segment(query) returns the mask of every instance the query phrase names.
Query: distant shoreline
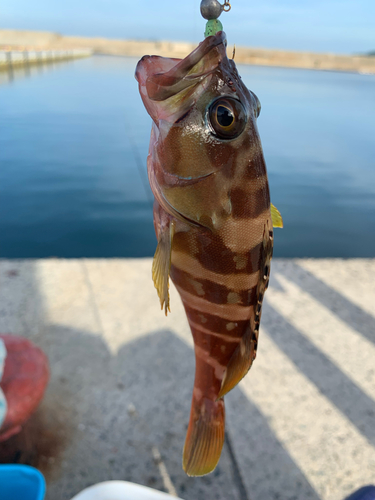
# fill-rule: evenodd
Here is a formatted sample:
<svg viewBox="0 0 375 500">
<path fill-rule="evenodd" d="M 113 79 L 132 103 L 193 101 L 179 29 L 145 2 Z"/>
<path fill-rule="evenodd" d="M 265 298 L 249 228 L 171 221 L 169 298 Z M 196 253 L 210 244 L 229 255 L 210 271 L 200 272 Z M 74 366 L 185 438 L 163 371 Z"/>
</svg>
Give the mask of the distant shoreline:
<svg viewBox="0 0 375 500">
<path fill-rule="evenodd" d="M 156 54 L 168 57 L 183 58 L 196 47 L 197 43 L 162 41 L 114 40 L 103 38 L 95 38 L 72 36 L 64 36 L 57 33 L 13 30 L 0 30 L 0 49 L 12 50 L 16 49 L 25 50 L 56 50 L 89 49 L 95 54 L 140 57 L 147 54 Z M 236 47 L 235 59 L 237 63 L 254 65 L 273 66 L 320 70 L 327 70 L 362 73 L 367 74 L 375 74 L 375 57 L 367 56 L 335 55 L 337 54 L 301 52 L 241 47 Z M 227 48 L 230 56 L 233 50 L 233 44 Z"/>
</svg>

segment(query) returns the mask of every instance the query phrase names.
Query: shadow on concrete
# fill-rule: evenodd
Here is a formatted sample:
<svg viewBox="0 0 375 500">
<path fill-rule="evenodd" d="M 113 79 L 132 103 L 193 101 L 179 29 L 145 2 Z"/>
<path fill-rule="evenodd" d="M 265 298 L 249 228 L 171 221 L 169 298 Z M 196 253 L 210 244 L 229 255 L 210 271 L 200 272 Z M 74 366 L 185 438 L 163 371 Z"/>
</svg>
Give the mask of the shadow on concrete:
<svg viewBox="0 0 375 500">
<path fill-rule="evenodd" d="M 278 279 L 277 276 L 277 275 L 271 273 L 270 278 L 269 286 L 279 292 L 285 292 L 285 289 Z M 279 270 L 278 267 L 277 270 Z"/>
<path fill-rule="evenodd" d="M 284 274 L 287 279 L 293 282 L 308 293 L 342 320 L 370 341 L 375 344 L 375 318 L 335 290 L 330 287 L 304 268 L 291 260 L 287 267 L 281 266 L 277 266 L 277 272 Z"/>
<path fill-rule="evenodd" d="M 178 494 L 186 500 L 209 498 L 217 500 L 240 499 L 228 450 L 224 448 L 221 460 L 213 474 L 200 478 L 188 478 L 182 470 L 181 456 L 190 410 L 190 402 L 194 371 L 193 351 L 170 331 L 158 331 L 121 347 L 113 357 L 100 337 L 82 331 L 51 325 L 44 332 L 53 373 L 49 393 L 60 394 L 63 386 L 68 386 L 70 390 L 66 401 L 59 401 L 62 420 L 75 422 L 75 428 L 71 431 L 64 452 L 55 463 L 53 479 L 48 485 L 47 500 L 66 500 L 84 488 L 96 482 L 113 479 L 126 480 L 165 490 L 158 468 L 152 457 L 152 449 L 155 445 L 159 450 Z M 233 398 L 234 410 L 228 410 L 228 423 L 236 439 L 247 446 L 246 455 L 247 462 L 240 464 L 251 499 L 261 498 L 265 500 L 301 498 L 319 500 L 303 474 L 273 434 L 261 412 L 238 390 Z M 237 410 L 241 411 L 247 423 L 242 429 L 229 424 Z"/>
<path fill-rule="evenodd" d="M 319 390 L 323 394 L 344 414 L 371 443 L 375 445 L 375 402 L 368 396 L 322 352 L 307 338 L 302 334 L 280 314 L 267 303 L 265 303 L 262 318 L 263 325 L 272 339 L 277 345 L 290 359 L 296 366 Z"/>
<path fill-rule="evenodd" d="M 319 500 L 319 497 L 295 462 L 273 433 L 264 416 L 253 402 L 237 387 L 225 398 L 227 402 L 227 423 L 233 440 L 236 444 L 236 453 L 250 500 Z"/>
</svg>

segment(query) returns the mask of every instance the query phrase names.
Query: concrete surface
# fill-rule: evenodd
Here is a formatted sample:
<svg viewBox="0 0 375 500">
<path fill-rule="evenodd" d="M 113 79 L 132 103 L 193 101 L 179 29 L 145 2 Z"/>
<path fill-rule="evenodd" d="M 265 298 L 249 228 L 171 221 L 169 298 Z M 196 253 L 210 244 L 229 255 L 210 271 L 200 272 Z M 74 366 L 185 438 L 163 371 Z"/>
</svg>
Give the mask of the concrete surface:
<svg viewBox="0 0 375 500">
<path fill-rule="evenodd" d="M 180 300 L 172 286 L 171 293 L 171 314 L 166 318 L 159 308 L 157 296 L 150 277 L 152 259 L 76 260 L 49 259 L 33 261 L 0 261 L 0 331 L 23 335 L 42 347 L 49 356 L 53 375 L 40 414 L 50 435 L 51 447 L 45 446 L 39 464 L 47 466 L 48 500 L 68 500 L 84 488 L 96 482 L 113 479 L 128 480 L 177 495 L 186 500 L 340 500 L 360 486 L 375 482 L 375 260 L 277 260 L 273 262 L 271 281 L 263 313 L 258 356 L 249 374 L 226 399 L 227 415 L 227 439 L 219 465 L 214 473 L 203 478 L 189 478 L 182 472 L 181 455 L 188 420 L 194 372 L 192 341 Z"/>
</svg>

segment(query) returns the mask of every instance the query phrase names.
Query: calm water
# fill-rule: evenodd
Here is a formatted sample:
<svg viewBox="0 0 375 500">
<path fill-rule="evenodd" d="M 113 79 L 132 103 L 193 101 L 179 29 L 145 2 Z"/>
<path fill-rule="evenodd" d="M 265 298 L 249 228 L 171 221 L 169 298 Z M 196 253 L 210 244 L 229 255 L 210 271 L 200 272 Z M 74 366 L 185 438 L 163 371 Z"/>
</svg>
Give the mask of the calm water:
<svg viewBox="0 0 375 500">
<path fill-rule="evenodd" d="M 101 57 L 92 58 L 33 70 L 31 74 L 21 70 L 12 76 L 0 72 L 0 257 L 73 257 L 152 256 L 156 245 L 152 220 L 152 197 L 147 183 L 146 159 L 151 121 L 143 108 L 133 75 L 136 59 Z M 239 69 L 244 81 L 262 101 L 262 112 L 258 122 L 268 168 L 272 199 L 283 215 L 285 228 L 275 234 L 275 256 L 348 257 L 375 256 L 375 76 L 244 66 Z"/>
</svg>

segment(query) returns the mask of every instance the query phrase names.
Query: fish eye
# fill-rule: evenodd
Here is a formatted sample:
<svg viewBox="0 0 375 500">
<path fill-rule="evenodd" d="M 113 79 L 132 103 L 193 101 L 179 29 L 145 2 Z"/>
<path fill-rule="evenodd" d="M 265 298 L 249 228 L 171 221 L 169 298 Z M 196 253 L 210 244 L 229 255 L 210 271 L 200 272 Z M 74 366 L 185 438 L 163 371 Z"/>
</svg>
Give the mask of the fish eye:
<svg viewBox="0 0 375 500">
<path fill-rule="evenodd" d="M 219 98 L 212 102 L 208 109 L 208 117 L 214 134 L 222 139 L 232 139 L 239 136 L 244 130 L 246 123 L 246 112 L 241 102 L 236 99 L 229 97 Z"/>
</svg>

